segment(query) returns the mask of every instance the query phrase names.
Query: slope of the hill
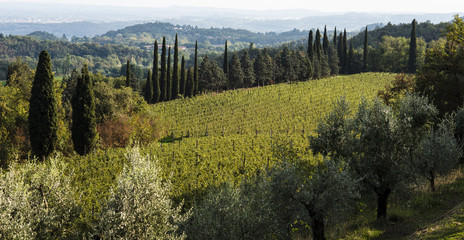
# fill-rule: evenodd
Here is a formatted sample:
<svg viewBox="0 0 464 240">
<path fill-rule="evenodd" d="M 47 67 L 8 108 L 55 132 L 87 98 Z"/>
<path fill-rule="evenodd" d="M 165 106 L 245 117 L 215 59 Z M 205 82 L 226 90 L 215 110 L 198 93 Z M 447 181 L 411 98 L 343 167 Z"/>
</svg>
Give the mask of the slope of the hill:
<svg viewBox="0 0 464 240">
<path fill-rule="evenodd" d="M 163 125 L 168 129 L 161 141 L 146 148 L 148 152 L 155 154 L 160 160 L 162 167 L 172 178 L 175 185 L 175 195 L 189 198 L 185 194 L 190 195 L 202 190 L 211 185 L 217 185 L 227 180 L 236 182 L 242 175 L 248 175 L 265 166 L 279 160 L 278 146 L 285 146 L 297 149 L 297 156 L 309 160 L 314 159 L 307 149 L 308 143 L 307 136 L 312 133 L 320 119 L 331 110 L 335 101 L 344 96 L 350 103 L 357 104 L 364 98 L 371 99 L 381 89 L 394 78 L 394 74 L 374 73 L 365 73 L 355 75 L 334 77 L 325 79 L 287 84 L 280 84 L 257 88 L 236 90 L 202 95 L 194 98 L 177 100 L 154 105 L 151 113 L 159 117 Z"/>
</svg>

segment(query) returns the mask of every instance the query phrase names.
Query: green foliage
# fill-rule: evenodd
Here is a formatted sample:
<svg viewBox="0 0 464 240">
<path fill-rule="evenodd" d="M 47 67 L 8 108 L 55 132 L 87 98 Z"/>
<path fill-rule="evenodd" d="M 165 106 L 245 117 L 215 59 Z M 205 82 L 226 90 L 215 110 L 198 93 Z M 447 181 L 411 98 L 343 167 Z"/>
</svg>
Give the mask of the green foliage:
<svg viewBox="0 0 464 240">
<path fill-rule="evenodd" d="M 115 181 L 116 183 L 109 193 L 108 200 L 103 208 L 100 216 L 99 229 L 102 237 L 110 239 L 185 239 L 184 233 L 177 233 L 178 225 L 183 222 L 189 217 L 189 213 L 181 213 L 182 204 L 175 208 L 169 194 L 172 184 L 162 178 L 162 172 L 157 161 L 142 156 L 137 149 L 132 149 L 126 156 L 128 163 L 124 165 L 124 169 Z"/>
<path fill-rule="evenodd" d="M 179 92 L 182 96 L 186 96 L 185 88 L 186 86 L 186 74 L 185 63 L 185 59 L 183 55 L 182 58 L 181 62 L 180 77 L 180 92 Z"/>
<path fill-rule="evenodd" d="M 257 57 L 254 61 L 254 74 L 256 78 L 255 85 L 258 86 L 263 86 L 272 84 L 274 82 L 273 69 L 274 63 L 272 59 L 268 54 L 266 49 L 262 50 L 264 51 L 259 51 Z"/>
<path fill-rule="evenodd" d="M 228 87 L 230 89 L 242 88 L 244 85 L 244 72 L 243 74 L 241 63 L 239 59 L 237 54 L 233 54 L 231 60 L 229 70 L 230 68 L 228 79 L 229 80 Z"/>
<path fill-rule="evenodd" d="M 172 96 L 172 90 L 173 86 L 171 68 L 171 45 L 170 47 L 169 45 L 167 54 L 166 71 L 166 101 L 171 100 L 174 98 L 176 97 Z"/>
<path fill-rule="evenodd" d="M 415 73 L 417 68 L 417 44 L 416 31 L 416 27 L 417 23 L 415 19 L 412 22 L 412 27 L 410 40 L 409 51 L 408 70 L 409 73 Z"/>
<path fill-rule="evenodd" d="M 154 45 L 154 49 L 153 68 L 152 82 L 153 84 L 153 96 L 152 103 L 156 103 L 160 101 L 161 87 L 160 83 L 159 68 L 158 49 L 158 43 L 159 42 L 155 41 Z"/>
<path fill-rule="evenodd" d="M 51 68 L 51 60 L 49 55 L 46 51 L 42 51 L 40 55 L 32 88 L 31 93 L 29 112 L 29 131 L 32 150 L 33 154 L 41 158 L 47 157 L 56 149 L 58 138 L 57 133 L 58 129 L 57 108 L 57 101 L 54 86 L 54 77 Z"/>
<path fill-rule="evenodd" d="M 178 96 L 180 92 L 180 85 L 179 66 L 179 50 L 177 34 L 176 35 L 174 48 L 173 63 L 173 67 L 172 84 L 171 99 L 176 99 Z"/>
<path fill-rule="evenodd" d="M 84 238 L 88 236 L 78 228 L 78 220 L 82 211 L 77 202 L 75 196 L 75 190 L 72 186 L 71 181 L 73 177 L 73 173 L 64 173 L 67 166 L 66 162 L 58 158 L 51 158 L 49 162 L 41 163 L 36 163 L 14 164 L 10 167 L 9 171 L 0 173 L 0 214 L 0 238 L 5 239 L 69 239 Z"/>
<path fill-rule="evenodd" d="M 427 51 L 425 64 L 418 75 L 417 82 L 417 90 L 429 96 L 431 100 L 435 103 L 442 114 L 456 110 L 464 101 L 464 40 L 461 39 L 464 32 L 464 21 L 456 15 L 453 21 L 447 25 L 445 34 L 446 38 L 446 43 L 440 41 Z"/>
<path fill-rule="evenodd" d="M 241 66 L 243 73 L 243 87 L 251 87 L 254 85 L 255 81 L 255 77 L 253 69 L 253 62 L 249 57 L 248 51 L 245 51 L 240 60 Z"/>
<path fill-rule="evenodd" d="M 72 100 L 72 126 L 71 130 L 74 149 L 79 155 L 86 155 L 94 149 L 96 145 L 97 132 L 96 127 L 96 116 L 95 111 L 96 107 L 95 103 L 95 99 L 93 91 L 93 84 L 88 72 L 87 65 L 84 65 L 82 69 L 82 73 L 77 82 L 75 93 Z"/>
<path fill-rule="evenodd" d="M 153 99 L 153 88 L 152 77 L 151 70 L 148 70 L 147 78 L 144 89 L 144 98 L 147 103 L 151 103 Z"/>
<path fill-rule="evenodd" d="M 166 40 L 164 36 L 163 38 L 162 47 L 161 58 L 160 77 L 160 88 L 161 94 L 160 92 L 160 97 L 159 102 L 169 100 L 167 97 L 167 75 L 166 56 Z"/>
<path fill-rule="evenodd" d="M 201 64 L 199 72 L 199 79 L 198 86 L 201 91 L 219 91 L 225 89 L 227 84 L 227 80 L 222 69 L 218 66 L 216 62 L 209 60 L 208 56 L 205 56 Z"/>
</svg>

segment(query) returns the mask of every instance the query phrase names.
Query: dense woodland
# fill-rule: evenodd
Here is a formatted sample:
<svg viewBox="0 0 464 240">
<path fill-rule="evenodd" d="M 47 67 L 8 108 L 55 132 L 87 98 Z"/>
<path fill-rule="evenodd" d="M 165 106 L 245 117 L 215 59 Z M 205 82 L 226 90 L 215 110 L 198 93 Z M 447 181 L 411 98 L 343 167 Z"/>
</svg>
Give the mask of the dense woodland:
<svg viewBox="0 0 464 240">
<path fill-rule="evenodd" d="M 0 174 L 0 238 L 11 239 L 268 239 L 291 239 L 300 235 L 311 235 L 313 239 L 345 237 L 347 229 L 337 232 L 341 224 L 363 215 L 367 205 L 373 205 L 377 221 L 389 221 L 389 204 L 391 197 L 413 192 L 423 185 L 435 193 L 437 179 L 459 168 L 462 158 L 464 82 L 464 20 L 456 16 L 451 23 L 439 25 L 443 32 L 440 39 L 419 37 L 416 20 L 412 21 L 407 37 L 373 34 L 372 41 L 368 29 L 361 33 L 363 44 L 355 46 L 346 31 L 310 30 L 305 41 L 265 49 L 256 48 L 252 44 L 242 51 L 229 51 L 229 41 L 225 40 L 222 54 L 205 54 L 197 42 L 188 57 L 180 51 L 181 37 L 154 39 L 152 52 L 122 45 L 90 43 L 71 43 L 63 39 L 52 41 L 36 40 L 32 37 L 0 36 L 0 49 L 4 59 L 18 58 L 6 64 L 6 86 L 0 86 L 0 159 L 3 170 Z M 407 72 L 396 76 L 370 73 L 353 74 L 371 72 Z M 435 27 L 426 22 L 420 29 L 425 34 Z M 55 66 L 64 76 L 60 82 L 54 78 Z M 30 68 L 34 54 L 39 56 L 35 71 Z M 114 70 L 101 74 L 103 63 Z M 64 67 L 57 56 L 69 59 Z M 83 55 L 81 60 L 70 57 Z"/>
</svg>

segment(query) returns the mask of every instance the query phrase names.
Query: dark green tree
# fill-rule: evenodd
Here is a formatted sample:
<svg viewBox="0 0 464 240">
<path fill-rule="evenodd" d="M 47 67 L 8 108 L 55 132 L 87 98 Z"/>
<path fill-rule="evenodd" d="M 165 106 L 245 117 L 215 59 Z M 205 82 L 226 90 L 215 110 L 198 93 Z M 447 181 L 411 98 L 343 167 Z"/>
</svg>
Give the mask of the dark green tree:
<svg viewBox="0 0 464 240">
<path fill-rule="evenodd" d="M 245 51 L 241 58 L 240 63 L 241 61 L 241 67 L 244 75 L 243 82 L 243 87 L 249 87 L 253 86 L 255 81 L 255 77 L 253 69 L 253 63 L 250 59 L 248 52 L 249 51 Z"/>
<path fill-rule="evenodd" d="M 147 103 L 151 103 L 153 98 L 153 89 L 152 76 L 150 68 L 148 71 L 146 83 L 144 89 L 144 96 L 145 100 Z"/>
<path fill-rule="evenodd" d="M 345 73 L 347 73 L 346 64 L 347 66 L 348 60 L 348 52 L 347 54 L 348 49 L 347 36 L 346 29 L 344 29 L 343 36 L 343 56 L 343 64 L 342 66 L 344 70 L 342 71 Z"/>
<path fill-rule="evenodd" d="M 167 101 L 167 79 L 166 74 L 167 76 L 166 70 L 167 72 L 166 65 L 166 39 L 167 38 L 163 37 L 162 47 L 161 58 L 160 78 L 160 97 L 159 101 Z"/>
<path fill-rule="evenodd" d="M 353 66 L 355 61 L 354 56 L 354 49 L 352 41 L 350 41 L 350 47 L 347 60 L 346 69 L 347 73 L 352 74 L 356 71 L 353 68 Z"/>
<path fill-rule="evenodd" d="M 193 69 L 191 66 L 187 71 L 187 79 L 185 91 L 185 96 L 192 97 L 194 94 L 194 82 Z"/>
<path fill-rule="evenodd" d="M 79 155 L 86 155 L 95 148 L 97 132 L 96 128 L 95 101 L 92 85 L 92 83 L 86 63 L 82 68 L 82 72 L 78 80 L 75 93 L 72 100 L 72 107 L 73 111 L 72 118 L 72 125 L 71 130 L 74 149 Z"/>
<path fill-rule="evenodd" d="M 199 71 L 199 82 L 198 84 L 201 91 L 205 90 L 212 91 L 220 91 L 226 88 L 227 82 L 226 78 L 222 69 L 218 65 L 215 61 L 210 61 L 208 57 L 209 56 L 205 56 L 201 64 Z"/>
<path fill-rule="evenodd" d="M 131 87 L 132 85 L 131 73 L 132 71 L 131 72 L 130 62 L 131 61 L 127 60 L 126 67 L 126 87 Z"/>
<path fill-rule="evenodd" d="M 197 52 L 198 48 L 198 44 L 196 40 L 195 47 L 194 64 L 194 70 L 193 72 L 194 76 L 193 81 L 194 95 L 196 95 L 200 93 L 199 89 L 198 72 L 198 56 Z"/>
<path fill-rule="evenodd" d="M 312 60 L 314 56 L 313 45 L 313 34 L 312 30 L 310 30 L 308 38 L 308 50 L 307 48 L 308 57 Z"/>
<path fill-rule="evenodd" d="M 158 45 L 157 41 L 155 39 L 154 47 L 154 51 L 153 70 L 152 80 L 153 86 L 153 95 L 152 102 L 155 103 L 159 102 L 160 100 L 160 93 L 161 93 L 159 77 L 158 70 Z"/>
<path fill-rule="evenodd" d="M 242 88 L 243 87 L 244 75 L 241 64 L 240 60 L 237 54 L 233 54 L 232 57 L 230 65 L 229 78 L 228 77 L 229 82 L 228 87 L 230 89 Z"/>
<path fill-rule="evenodd" d="M 273 83 L 273 72 L 272 68 L 273 64 L 272 59 L 268 54 L 266 49 L 263 50 L 258 52 L 258 55 L 254 62 L 254 71 L 256 78 L 255 85 L 257 86 L 261 86 L 268 85 Z"/>
<path fill-rule="evenodd" d="M 337 31 L 336 26 L 334 30 L 333 43 L 334 49 L 337 49 Z M 338 53 L 337 54 L 338 56 Z"/>
<path fill-rule="evenodd" d="M 323 38 L 323 53 L 327 55 L 328 51 L 329 43 L 328 35 L 327 34 L 327 29 L 325 25 L 324 29 Z"/>
<path fill-rule="evenodd" d="M 289 47 L 285 47 L 276 57 L 276 62 L 278 70 L 278 74 L 276 78 L 278 84 L 279 83 L 290 83 L 293 81 L 297 80 L 298 77 L 294 66 L 295 65 L 293 55 L 292 57 L 292 52 L 287 48 Z"/>
<path fill-rule="evenodd" d="M 166 78 L 166 87 L 167 85 L 166 92 L 166 101 L 173 99 L 172 93 L 172 89 L 173 85 L 171 76 L 171 48 L 169 45 L 168 50 L 167 59 Z"/>
<path fill-rule="evenodd" d="M 185 61 L 185 59 L 183 55 L 181 61 L 180 78 L 180 94 L 183 96 L 185 96 L 186 78 Z"/>
<path fill-rule="evenodd" d="M 174 49 L 173 64 L 172 86 L 171 97 L 171 99 L 176 99 L 179 94 L 180 90 L 179 68 L 178 60 L 178 38 L 176 33 Z"/>
<path fill-rule="evenodd" d="M 367 64 L 368 48 L 368 30 L 367 25 L 365 29 L 364 42 L 363 59 L 363 72 L 367 72 Z"/>
<path fill-rule="evenodd" d="M 343 38 L 343 33 L 340 33 L 338 38 L 337 45 L 337 51 L 339 59 L 339 64 L 341 72 L 343 72 L 344 68 L 342 67 L 346 64 L 344 63 L 344 59 Z"/>
<path fill-rule="evenodd" d="M 50 55 L 45 50 L 40 53 L 33 84 L 32 86 L 29 110 L 29 128 L 30 140 L 33 154 L 42 160 L 52 154 L 56 147 L 58 138 L 57 135 L 58 128 L 57 109 L 57 105 L 54 87 L 54 77 L 52 72 Z"/>
<path fill-rule="evenodd" d="M 417 23 L 415 19 L 412 22 L 412 26 L 410 42 L 409 54 L 408 67 L 408 72 L 411 73 L 415 73 L 417 68 L 417 44 L 416 31 L 416 27 Z"/>
<path fill-rule="evenodd" d="M 337 75 L 339 72 L 339 58 L 337 54 L 337 50 L 336 50 L 334 45 L 329 45 L 328 52 L 328 61 L 330 68 L 330 75 L 333 76 Z"/>
<path fill-rule="evenodd" d="M 228 50 L 227 41 L 226 39 L 225 44 L 224 56 L 223 65 L 223 70 L 226 77 L 228 77 L 228 73 L 229 71 L 228 66 L 229 68 L 228 57 Z"/>
<path fill-rule="evenodd" d="M 316 32 L 315 40 L 314 45 L 314 50 L 316 55 L 318 59 L 319 60 L 320 60 L 322 52 L 321 39 L 321 35 L 319 29 L 317 29 Z"/>
</svg>

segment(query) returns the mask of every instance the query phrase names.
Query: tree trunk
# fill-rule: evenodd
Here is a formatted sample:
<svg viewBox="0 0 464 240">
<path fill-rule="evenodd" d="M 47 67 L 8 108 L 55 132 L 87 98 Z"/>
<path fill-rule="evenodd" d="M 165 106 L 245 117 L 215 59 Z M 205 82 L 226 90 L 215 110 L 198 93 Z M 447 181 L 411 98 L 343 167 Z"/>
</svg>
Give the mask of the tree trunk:
<svg viewBox="0 0 464 240">
<path fill-rule="evenodd" d="M 377 219 L 386 219 L 387 217 L 387 203 L 389 195 L 391 191 L 392 190 L 388 188 L 384 188 L 377 191 L 377 201 L 378 205 L 377 210 Z"/>
<path fill-rule="evenodd" d="M 324 231 L 324 221 L 322 217 L 317 217 L 313 219 L 312 224 L 313 239 L 316 240 L 325 240 Z"/>
<path fill-rule="evenodd" d="M 434 192 L 435 192 L 436 188 L 435 190 L 435 176 L 432 172 L 431 177 L 429 180 L 431 185 L 431 191 Z"/>
</svg>

